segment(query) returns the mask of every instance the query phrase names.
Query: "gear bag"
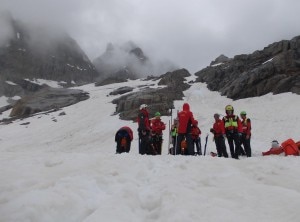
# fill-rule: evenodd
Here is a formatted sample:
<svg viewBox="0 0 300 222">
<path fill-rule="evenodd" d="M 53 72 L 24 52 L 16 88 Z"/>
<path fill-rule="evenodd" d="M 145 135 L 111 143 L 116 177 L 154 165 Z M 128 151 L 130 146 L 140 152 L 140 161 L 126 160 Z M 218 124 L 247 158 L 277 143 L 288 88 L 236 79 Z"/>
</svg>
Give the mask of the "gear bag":
<svg viewBox="0 0 300 222">
<path fill-rule="evenodd" d="M 181 154 L 184 155 L 187 153 L 187 143 L 186 139 L 185 139 L 181 141 Z"/>
<path fill-rule="evenodd" d="M 127 143 L 127 141 L 126 137 L 124 137 L 121 139 L 120 146 L 124 149 L 126 149 Z"/>
<path fill-rule="evenodd" d="M 297 144 L 293 141 L 295 140 L 289 139 L 285 141 L 281 144 L 281 145 L 284 151 L 286 156 L 290 155 L 299 156 L 299 150 Z"/>
</svg>

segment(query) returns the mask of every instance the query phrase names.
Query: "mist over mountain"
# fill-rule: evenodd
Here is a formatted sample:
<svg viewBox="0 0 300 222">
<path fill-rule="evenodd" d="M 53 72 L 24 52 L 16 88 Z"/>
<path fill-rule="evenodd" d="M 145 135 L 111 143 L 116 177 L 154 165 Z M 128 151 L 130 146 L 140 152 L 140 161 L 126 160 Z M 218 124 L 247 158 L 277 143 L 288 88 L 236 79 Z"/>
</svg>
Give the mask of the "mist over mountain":
<svg viewBox="0 0 300 222">
<path fill-rule="evenodd" d="M 146 56 L 141 48 L 131 41 L 129 41 L 121 45 L 115 45 L 111 43 L 108 43 L 105 52 L 94 60 L 93 59 L 93 63 L 100 74 L 104 78 L 113 77 L 117 78 L 121 76 L 122 78 L 126 78 L 134 79 L 144 77 L 151 75 L 157 76 L 167 72 L 175 70 L 179 68 L 170 61 L 166 61 L 154 62 L 150 57 Z"/>
<path fill-rule="evenodd" d="M 23 96 L 27 91 L 24 87 L 23 81 L 26 79 L 32 80 L 37 79 L 44 79 L 57 81 L 66 86 L 80 85 L 93 82 L 99 76 L 94 66 L 75 40 L 71 38 L 68 34 L 54 28 L 35 26 L 21 22 L 12 18 L 9 13 L 2 13 L 0 16 L 0 22 L 4 29 L 1 33 L 0 58 L 0 95 L 12 96 L 16 95 Z M 8 84 L 9 80 L 12 84 Z"/>
<path fill-rule="evenodd" d="M 2 30 L 0 36 L 0 98 L 5 101 L 5 106 L 0 108 L 0 113 L 11 108 L 16 111 L 11 113 L 11 116 L 24 117 L 39 112 L 58 109 L 78 102 L 90 98 L 87 94 L 79 90 L 68 89 L 63 87 L 77 86 L 93 82 L 95 82 L 99 75 L 87 56 L 79 46 L 75 40 L 70 37 L 67 33 L 53 27 L 43 27 L 25 23 L 14 19 L 9 12 L 0 13 L 0 22 Z M 55 82 L 59 89 L 50 87 L 49 84 L 43 84 L 45 80 Z"/>
</svg>

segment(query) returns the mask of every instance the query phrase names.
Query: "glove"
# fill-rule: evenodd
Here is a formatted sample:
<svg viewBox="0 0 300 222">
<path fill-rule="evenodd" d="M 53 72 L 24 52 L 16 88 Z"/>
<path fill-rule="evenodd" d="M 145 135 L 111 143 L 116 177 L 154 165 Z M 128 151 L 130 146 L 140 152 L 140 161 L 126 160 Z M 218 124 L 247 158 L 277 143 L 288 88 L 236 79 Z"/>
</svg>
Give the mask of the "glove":
<svg viewBox="0 0 300 222">
<path fill-rule="evenodd" d="M 210 130 L 211 133 L 214 133 L 215 131 L 212 127 Z"/>
<path fill-rule="evenodd" d="M 223 134 L 222 136 L 225 140 L 226 138 L 226 134 Z"/>
<path fill-rule="evenodd" d="M 238 133 L 238 136 L 241 137 L 242 137 L 242 133 Z"/>
</svg>

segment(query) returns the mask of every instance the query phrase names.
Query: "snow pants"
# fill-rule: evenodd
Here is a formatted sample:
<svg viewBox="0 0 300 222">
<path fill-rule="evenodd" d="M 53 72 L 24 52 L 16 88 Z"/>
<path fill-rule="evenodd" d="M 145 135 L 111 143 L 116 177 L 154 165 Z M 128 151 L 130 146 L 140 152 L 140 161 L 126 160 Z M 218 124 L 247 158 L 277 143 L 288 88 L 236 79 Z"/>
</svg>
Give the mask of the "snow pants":
<svg viewBox="0 0 300 222">
<path fill-rule="evenodd" d="M 228 158 L 228 154 L 226 149 L 225 140 L 223 136 L 222 135 L 220 136 L 216 136 L 214 137 L 217 153 L 218 157 L 223 157 Z"/>
<path fill-rule="evenodd" d="M 241 145 L 243 145 L 245 152 L 247 156 L 247 157 L 251 157 L 251 147 L 250 142 L 251 138 L 250 136 L 248 140 L 246 137 L 246 134 L 242 134 L 241 141 Z"/>
<path fill-rule="evenodd" d="M 143 131 L 139 132 L 139 154 L 143 154 L 142 155 L 149 153 L 150 147 L 150 131 L 146 130 L 148 131 Z"/>
<path fill-rule="evenodd" d="M 231 157 L 237 159 L 238 159 L 238 158 L 241 153 L 239 152 L 241 152 L 240 149 L 241 151 L 240 137 L 238 133 L 236 132 L 226 132 L 226 134 L 228 142 L 230 149 Z"/>
<path fill-rule="evenodd" d="M 195 144 L 196 146 L 196 152 L 198 155 L 202 155 L 201 138 L 200 137 L 196 139 L 193 139 L 192 141 L 193 147 L 194 153 L 195 151 Z"/>
</svg>

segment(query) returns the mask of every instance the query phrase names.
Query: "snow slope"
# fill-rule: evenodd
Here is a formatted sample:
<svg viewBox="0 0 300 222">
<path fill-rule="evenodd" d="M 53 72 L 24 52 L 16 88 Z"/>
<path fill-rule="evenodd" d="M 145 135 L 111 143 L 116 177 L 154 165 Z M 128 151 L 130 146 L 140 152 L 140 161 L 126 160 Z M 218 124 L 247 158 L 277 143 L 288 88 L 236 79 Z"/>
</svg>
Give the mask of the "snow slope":
<svg viewBox="0 0 300 222">
<path fill-rule="evenodd" d="M 186 92 L 184 101 L 175 101 L 175 110 L 180 110 L 184 102 L 188 102 L 202 129 L 202 141 L 213 124 L 213 114 L 217 112 L 224 115 L 224 107 L 228 104 L 233 104 L 236 114 L 245 109 L 252 121 L 253 133 L 252 143 L 253 157 L 237 160 L 203 156 L 167 156 L 168 133 L 164 132 L 165 138 L 162 156 L 142 156 L 138 154 L 137 144 L 136 123 L 119 120 L 118 116 L 111 116 L 116 107 L 110 103 L 116 96 L 106 96 L 116 88 L 127 85 L 134 86 L 149 84 L 154 82 L 137 80 L 128 82 L 98 87 L 88 85 L 79 88 L 90 92 L 90 99 L 62 109 L 67 115 L 59 115 L 62 111 L 15 121 L 8 125 L 0 125 L 0 221 L 35 221 L 39 222 L 68 221 L 76 222 L 117 221 L 139 222 L 144 221 L 221 221 L 225 222 L 240 221 L 299 221 L 298 209 L 300 205 L 300 176 L 299 157 L 270 156 L 262 157 L 261 152 L 269 149 L 271 140 L 277 139 L 281 142 L 288 138 L 300 139 L 300 100 L 298 95 L 288 93 L 277 95 L 270 94 L 260 97 L 233 101 L 207 89 L 205 84 L 196 83 Z M 114 137 L 116 130 L 125 125 L 130 126 L 135 133 L 130 154 L 116 155 Z M 210 134 L 208 144 L 208 152 L 216 150 Z M 0 115 L 0 119 L 7 117 L 8 111 Z M 169 117 L 162 117 L 165 123 L 169 123 Z"/>
</svg>

